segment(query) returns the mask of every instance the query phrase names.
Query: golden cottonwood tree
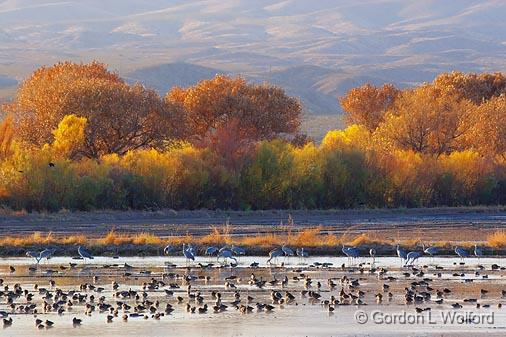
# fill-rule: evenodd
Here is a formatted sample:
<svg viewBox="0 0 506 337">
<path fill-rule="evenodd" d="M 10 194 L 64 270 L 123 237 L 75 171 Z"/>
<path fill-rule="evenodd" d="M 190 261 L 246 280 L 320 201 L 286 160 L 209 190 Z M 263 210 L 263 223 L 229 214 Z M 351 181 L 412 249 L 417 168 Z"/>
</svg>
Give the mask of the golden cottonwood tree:
<svg viewBox="0 0 506 337">
<path fill-rule="evenodd" d="M 54 141 L 51 146 L 56 153 L 65 157 L 73 157 L 81 151 L 85 140 L 85 129 L 87 121 L 85 117 L 78 117 L 74 115 L 66 115 L 59 124 L 57 129 L 53 131 Z"/>
<path fill-rule="evenodd" d="M 346 120 L 348 124 L 359 124 L 364 125 L 368 130 L 374 131 L 383 120 L 385 114 L 394 102 L 400 91 L 391 84 L 385 84 L 381 87 L 377 87 L 370 84 L 366 84 L 362 86 L 352 89 L 344 96 L 339 99 L 341 105 L 344 111 Z"/>
<path fill-rule="evenodd" d="M 494 97 L 499 96 L 504 93 L 506 93 L 506 77 L 501 73 L 489 73 L 477 74 L 473 73 L 467 74 L 459 72 L 452 72 L 450 73 L 444 73 L 436 77 L 432 84 L 435 87 L 451 95 L 456 95 L 461 99 L 467 99 L 478 105 Z"/>
<path fill-rule="evenodd" d="M 13 129 L 12 120 L 12 116 L 7 116 L 4 120 L 0 122 L 0 160 L 6 158 L 11 152 L 11 147 L 14 133 Z"/>
<path fill-rule="evenodd" d="M 198 139 L 202 139 L 220 128 L 225 127 L 231 122 L 236 123 L 237 132 L 242 138 L 254 140 L 268 139 L 280 133 L 293 133 L 297 131 L 300 125 L 301 106 L 297 99 L 287 96 L 281 88 L 265 84 L 259 85 L 249 84 L 242 78 L 219 75 L 209 80 L 203 80 L 194 86 L 186 88 L 175 87 L 166 94 L 165 101 L 169 104 L 183 106 L 188 133 Z"/>
<path fill-rule="evenodd" d="M 397 98 L 396 102 L 376 131 L 376 137 L 395 144 L 399 148 L 424 153 L 434 154 L 438 155 L 462 148 L 464 136 L 469 130 L 470 126 L 469 119 L 476 106 L 466 100 L 460 100 L 457 96 L 448 95 L 429 85 L 424 85 L 414 89 L 406 90 Z"/>
<path fill-rule="evenodd" d="M 473 125 L 468 142 L 481 152 L 481 153 L 494 156 L 497 155 L 506 160 L 506 96 L 504 94 L 498 97 L 495 97 L 480 105 L 477 110 L 472 116 Z"/>
</svg>

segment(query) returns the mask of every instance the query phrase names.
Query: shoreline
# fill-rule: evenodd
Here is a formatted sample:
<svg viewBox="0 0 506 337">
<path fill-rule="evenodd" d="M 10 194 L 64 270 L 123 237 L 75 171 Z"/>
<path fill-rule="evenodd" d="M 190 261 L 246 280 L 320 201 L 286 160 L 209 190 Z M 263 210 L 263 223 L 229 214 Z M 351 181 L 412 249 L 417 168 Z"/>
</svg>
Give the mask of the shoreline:
<svg viewBox="0 0 506 337">
<path fill-rule="evenodd" d="M 506 207 L 467 207 L 396 209 L 306 210 L 216 211 L 206 210 L 112 211 L 0 214 L 0 255 L 5 256 L 23 256 L 27 250 L 40 250 L 49 246 L 57 248 L 57 255 L 72 255 L 78 245 L 86 245 L 96 254 L 110 256 L 120 254 L 128 256 L 134 255 L 149 256 L 161 255 L 166 244 L 177 246 L 190 242 L 203 250 L 210 245 L 220 246 L 230 243 L 244 247 L 248 250 L 248 255 L 265 255 L 272 249 L 285 243 L 295 247 L 305 247 L 311 255 L 342 255 L 340 244 L 360 246 L 367 256 L 370 248 L 376 249 L 378 255 L 390 256 L 395 255 L 395 246 L 399 244 L 410 250 L 421 250 L 421 244 L 439 246 L 442 254 L 453 255 L 453 245 L 459 245 L 470 248 L 477 244 L 486 248 L 489 255 L 506 255 L 506 229 Z M 500 233 L 500 238 L 491 243 L 489 238 L 496 233 Z"/>
</svg>

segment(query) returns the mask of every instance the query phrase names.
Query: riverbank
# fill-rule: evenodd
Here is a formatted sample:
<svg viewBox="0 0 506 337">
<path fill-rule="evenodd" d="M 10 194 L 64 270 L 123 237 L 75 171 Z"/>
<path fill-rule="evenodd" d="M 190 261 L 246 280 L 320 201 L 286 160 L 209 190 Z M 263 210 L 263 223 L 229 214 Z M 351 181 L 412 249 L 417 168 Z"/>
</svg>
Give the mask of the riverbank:
<svg viewBox="0 0 506 337">
<path fill-rule="evenodd" d="M 50 246 L 56 248 L 59 255 L 74 255 L 77 244 L 88 246 L 94 253 L 109 256 L 120 254 L 149 256 L 160 255 L 167 244 L 178 246 L 184 243 L 190 243 L 200 248 L 201 252 L 209 245 L 219 246 L 229 244 L 245 247 L 250 255 L 264 255 L 273 248 L 285 244 L 295 247 L 306 247 L 311 254 L 336 255 L 342 254 L 339 247 L 343 244 L 362 247 L 366 255 L 369 248 L 375 248 L 378 254 L 387 256 L 395 254 L 395 247 L 398 243 L 407 249 L 421 250 L 422 244 L 439 246 L 442 254 L 453 254 L 453 245 L 471 247 L 475 244 L 487 247 L 487 254 L 503 254 L 506 247 L 506 207 L 467 207 L 461 208 L 379 209 L 347 210 L 276 210 L 241 212 L 235 211 L 211 211 L 207 210 L 185 211 L 164 210 L 154 211 L 112 211 L 37 213 L 9 212 L 4 210 L 0 217 L 0 254 L 7 256 L 18 256 L 29 250 L 38 250 Z"/>
</svg>

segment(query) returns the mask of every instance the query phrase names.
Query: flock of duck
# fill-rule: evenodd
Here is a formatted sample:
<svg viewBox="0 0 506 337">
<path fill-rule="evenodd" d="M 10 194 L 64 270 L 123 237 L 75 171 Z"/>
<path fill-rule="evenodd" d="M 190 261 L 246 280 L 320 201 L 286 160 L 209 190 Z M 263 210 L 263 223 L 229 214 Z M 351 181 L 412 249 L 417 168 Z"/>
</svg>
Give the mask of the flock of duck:
<svg viewBox="0 0 506 337">
<path fill-rule="evenodd" d="M 205 248 L 205 255 L 215 257 L 219 264 L 207 263 L 188 266 L 188 261 L 195 261 L 197 250 L 195 246 L 184 244 L 181 252 L 187 260 L 187 267 L 171 265 L 157 274 L 152 270 L 137 270 L 129 265 L 90 265 L 74 263 L 47 270 L 41 275 L 49 278 L 46 285 L 35 283 L 31 288 L 18 282 L 9 285 L 4 279 L 0 279 L 0 299 L 4 300 L 0 314 L 5 328 L 13 325 L 13 314 L 33 314 L 35 327 L 39 329 L 51 329 L 56 323 L 44 314 L 70 315 L 69 322 L 75 327 L 80 326 L 86 316 L 100 313 L 105 316 L 104 321 L 110 323 L 117 320 L 126 321 L 137 318 L 158 320 L 171 315 L 176 311 L 191 314 L 216 314 L 226 311 L 236 311 L 241 314 L 282 310 L 287 306 L 300 304 L 321 306 L 323 312 L 332 314 L 341 306 L 381 305 L 385 302 L 400 305 L 413 305 L 416 312 L 430 311 L 432 306 L 445 306 L 456 309 L 469 305 L 479 308 L 491 307 L 493 299 L 497 308 L 502 308 L 502 299 L 506 297 L 506 290 L 481 288 L 475 297 L 456 298 L 451 287 L 452 282 L 472 283 L 476 280 L 487 280 L 490 273 L 501 273 L 506 269 L 495 264 L 489 267 L 478 265 L 472 268 L 461 262 L 454 268 L 437 266 L 415 266 L 416 261 L 423 255 L 434 256 L 439 253 L 435 247 L 423 247 L 423 251 L 407 251 L 397 246 L 397 256 L 403 260 L 402 268 L 390 268 L 375 265 L 376 252 L 372 249 L 368 250 L 373 262 L 351 264 L 352 260 L 360 257 L 362 248 L 342 246 L 341 252 L 350 259 L 349 263 L 334 268 L 331 263 L 315 263 L 286 267 L 283 263 L 273 268 L 260 268 L 256 261 L 245 268 L 236 268 L 239 256 L 247 254 L 244 248 L 234 246 L 212 247 Z M 269 251 L 268 264 L 283 256 L 297 256 L 308 259 L 309 253 L 303 248 L 293 249 L 285 245 Z M 58 275 L 69 275 L 74 270 L 80 271 L 76 281 L 82 281 L 84 270 L 89 281 L 72 287 L 58 286 Z M 39 252 L 27 251 L 27 256 L 34 258 L 36 264 L 29 267 L 29 271 L 36 272 L 42 260 L 51 258 L 55 251 L 49 248 Z M 454 251 L 461 258 L 483 255 L 483 250 L 476 246 L 472 253 L 460 247 L 455 247 Z M 77 252 L 82 259 L 91 261 L 94 257 L 86 248 L 79 246 Z M 110 273 L 102 275 L 102 271 L 114 269 L 123 271 L 119 278 Z M 16 268 L 10 265 L 10 273 L 4 278 L 16 280 Z M 164 253 L 169 256 L 178 250 L 175 246 L 166 246 Z"/>
</svg>

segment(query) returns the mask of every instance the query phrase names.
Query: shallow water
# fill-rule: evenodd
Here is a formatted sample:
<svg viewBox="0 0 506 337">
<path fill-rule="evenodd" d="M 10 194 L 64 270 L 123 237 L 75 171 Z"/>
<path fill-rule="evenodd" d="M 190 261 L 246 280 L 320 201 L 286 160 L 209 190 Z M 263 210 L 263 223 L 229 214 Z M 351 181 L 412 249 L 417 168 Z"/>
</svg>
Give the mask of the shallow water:
<svg viewBox="0 0 506 337">
<path fill-rule="evenodd" d="M 2 300 L 0 309 L 9 313 L 13 320 L 12 326 L 0 330 L 0 335 L 17 336 L 39 335 L 48 336 L 82 336 L 91 335 L 122 336 L 169 335 L 206 336 L 302 336 L 369 335 L 387 336 L 400 335 L 506 335 L 506 308 L 497 308 L 498 303 L 506 304 L 506 299 L 501 296 L 501 290 L 506 288 L 506 271 L 490 269 L 493 263 L 501 265 L 502 260 L 493 258 L 479 259 L 467 259 L 462 266 L 456 258 L 424 258 L 419 260 L 419 266 L 426 265 L 423 276 L 404 276 L 410 269 L 400 267 L 400 260 L 392 257 L 376 257 L 375 266 L 389 268 L 384 276 L 369 272 L 371 258 L 354 261 L 355 266 L 340 268 L 348 259 L 341 257 L 311 257 L 303 261 L 297 258 L 278 259 L 276 267 L 267 267 L 266 257 L 240 257 L 238 268 L 198 268 L 197 263 L 216 263 L 216 259 L 200 257 L 187 268 L 185 259 L 180 257 L 119 258 L 97 257 L 91 261 L 73 260 L 67 257 L 55 257 L 37 266 L 37 271 L 30 271 L 33 261 L 27 258 L 8 258 L 0 260 L 0 275 L 10 290 L 16 282 L 35 294 L 33 301 L 39 310 L 37 318 L 54 321 L 54 328 L 38 329 L 35 325 L 35 315 L 14 311 Z M 100 296 L 104 296 L 107 303 L 117 304 L 110 282 L 116 280 L 120 285 L 119 290 L 133 290 L 141 292 L 143 282 L 149 282 L 151 278 L 181 285 L 172 297 L 165 294 L 166 287 L 147 292 L 149 301 L 160 301 L 160 311 L 170 302 L 175 308 L 174 312 L 157 320 L 147 314 L 148 320 L 141 317 L 122 320 L 123 311 L 110 323 L 106 323 L 107 312 L 101 313 L 96 310 L 90 315 L 85 315 L 84 303 L 76 303 L 61 315 L 53 312 L 42 313 L 42 295 L 34 291 L 35 282 L 53 293 L 57 287 L 66 292 L 72 289 L 79 291 L 79 284 L 93 283 L 93 275 L 99 276 L 95 286 L 105 288 L 101 293 L 89 289 L 80 293 L 95 296 L 95 306 Z M 311 290 L 318 291 L 324 299 L 339 295 L 341 284 L 332 290 L 327 284 L 327 279 L 332 278 L 335 282 L 345 275 L 360 282 L 360 288 L 365 294 L 362 299 L 367 305 L 336 305 L 333 314 L 320 301 L 301 296 L 300 291 L 305 289 L 303 282 L 292 279 L 302 273 L 313 279 Z M 181 275 L 210 276 L 208 283 L 201 279 L 192 280 L 192 289 L 202 291 L 205 303 L 214 303 L 209 291 L 216 290 L 223 294 L 223 302 L 230 306 L 226 312 L 214 313 L 212 309 L 203 314 L 186 312 L 186 290 Z M 255 308 L 250 314 L 242 314 L 230 305 L 234 298 L 234 289 L 224 289 L 225 278 L 232 275 L 238 277 L 232 281 L 240 292 L 242 303 L 246 304 L 246 296 L 253 296 L 254 300 L 249 305 L 254 307 L 256 302 L 271 303 L 270 290 L 290 291 L 296 298 L 292 303 L 276 304 L 272 313 L 258 312 Z M 404 288 L 424 278 L 431 278 L 430 285 L 433 289 L 450 288 L 453 292 L 445 296 L 443 304 L 439 305 L 431 301 L 414 305 L 404 305 Z M 470 312 L 484 315 L 489 319 L 493 313 L 493 323 L 443 324 L 443 316 L 455 312 L 463 315 Z M 286 287 L 277 284 L 260 289 L 247 283 L 251 273 L 266 280 L 281 280 L 285 275 L 290 279 Z M 418 318 L 418 324 L 389 324 L 373 321 L 372 315 L 386 320 L 394 314 L 401 315 Z M 382 290 L 382 284 L 389 284 L 393 299 L 376 305 L 374 295 Z M 463 298 L 477 298 L 479 303 L 492 305 L 489 309 L 463 302 Z M 359 324 L 355 316 L 359 309 L 369 317 L 367 324 Z M 310 265 L 315 262 L 328 262 L 334 264 L 329 268 L 316 268 Z M 14 300 L 16 307 L 28 304 L 22 295 Z M 431 308 L 429 322 L 429 311 L 417 315 L 414 307 Z M 82 326 L 73 327 L 72 317 L 82 318 Z M 462 309 L 453 309 L 450 305 L 457 302 L 463 305 Z M 474 274 L 479 263 L 485 267 L 478 275 Z M 260 262 L 260 268 L 249 268 L 251 262 Z M 185 297 L 183 303 L 177 305 L 177 295 Z M 50 278 L 56 282 L 55 287 L 49 287 Z M 481 295 L 480 289 L 487 289 L 489 294 Z M 135 306 L 135 299 L 127 299 L 130 305 Z M 178 266 L 166 268 L 167 261 Z M 69 268 L 69 262 L 76 263 L 77 267 Z M 365 270 L 360 272 L 359 263 L 363 263 Z M 9 272 L 9 266 L 15 266 L 15 272 Z M 319 292 L 316 285 L 318 281 L 322 284 Z M 126 262 L 132 268 L 123 268 Z M 445 269 L 436 271 L 436 265 Z M 386 280 L 391 275 L 395 280 Z M 453 276 L 462 272 L 464 276 Z M 190 301 L 192 306 L 200 306 Z"/>
<path fill-rule="evenodd" d="M 162 267 L 169 263 L 173 263 L 179 266 L 194 266 L 199 263 L 217 263 L 217 259 L 205 256 L 198 256 L 195 261 L 188 261 L 182 256 L 160 257 L 96 257 L 92 260 L 86 260 L 86 261 L 64 257 L 56 256 L 47 261 L 40 262 L 42 266 L 48 263 L 52 265 L 73 262 L 81 265 L 120 264 L 127 263 L 134 266 L 141 267 Z M 273 260 L 271 264 L 267 263 L 268 257 L 262 256 L 242 256 L 237 259 L 238 267 L 247 267 L 254 262 L 258 262 L 260 267 L 274 267 L 283 265 L 287 267 L 307 266 L 315 263 L 330 263 L 332 267 L 340 267 L 343 263 L 347 265 L 356 266 L 360 264 L 369 265 L 373 262 L 372 258 L 358 258 L 350 262 L 346 257 L 340 256 L 314 256 L 303 259 L 296 257 L 281 257 L 276 260 Z M 428 265 L 438 265 L 444 267 L 451 267 L 462 262 L 466 265 L 475 266 L 479 264 L 485 265 L 500 264 L 506 265 L 506 259 L 494 257 L 488 258 L 467 258 L 463 260 L 456 257 L 421 257 L 416 264 L 417 266 Z M 402 261 L 396 257 L 376 257 L 374 263 L 376 266 L 387 267 L 402 267 Z M 0 265 L 21 265 L 32 264 L 35 260 L 25 257 L 0 258 Z M 219 262 L 224 262 L 221 258 Z M 227 262 L 234 262 L 230 260 Z"/>
</svg>

